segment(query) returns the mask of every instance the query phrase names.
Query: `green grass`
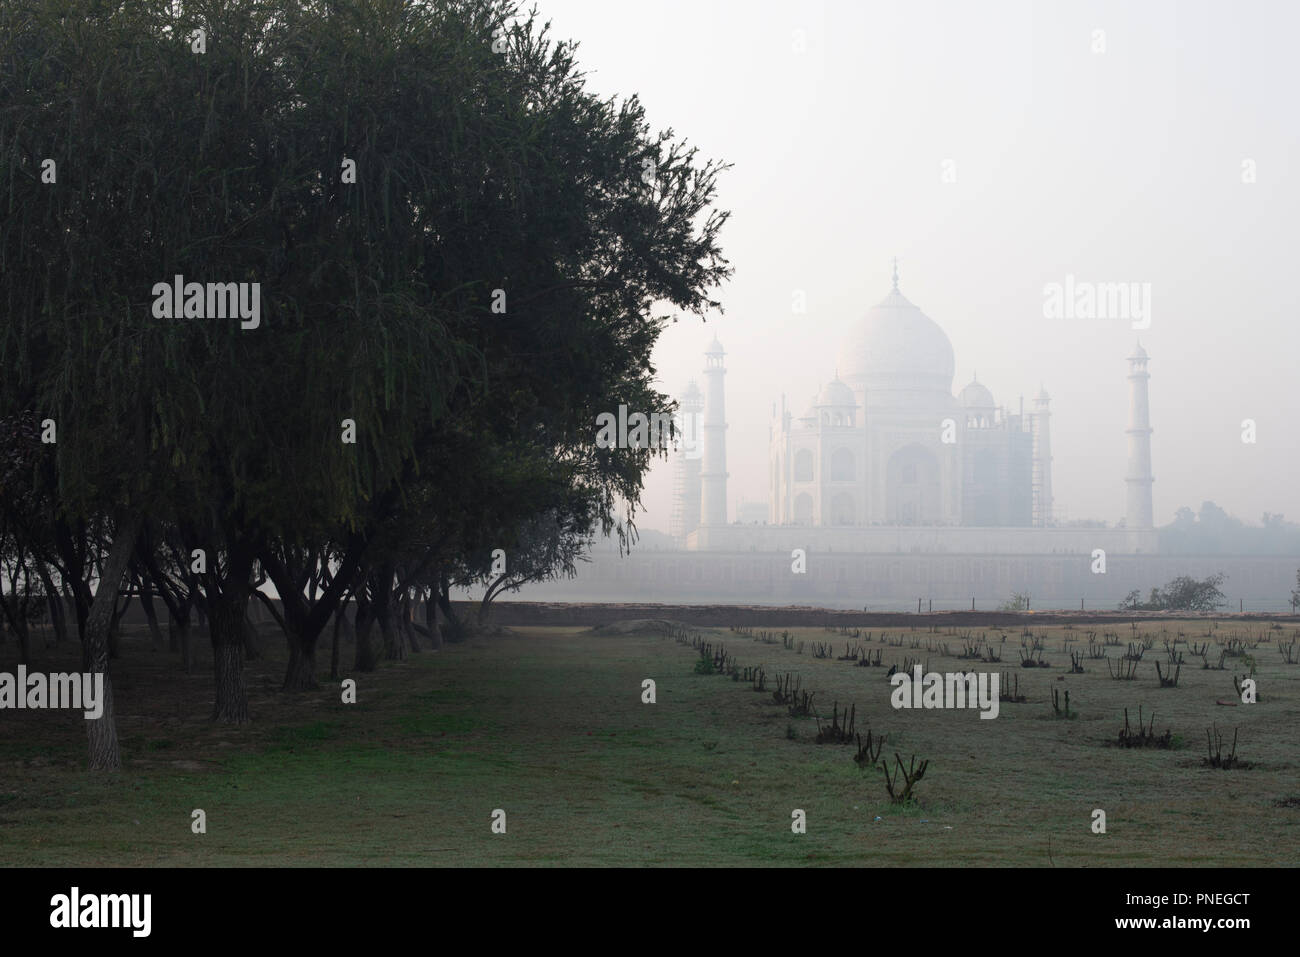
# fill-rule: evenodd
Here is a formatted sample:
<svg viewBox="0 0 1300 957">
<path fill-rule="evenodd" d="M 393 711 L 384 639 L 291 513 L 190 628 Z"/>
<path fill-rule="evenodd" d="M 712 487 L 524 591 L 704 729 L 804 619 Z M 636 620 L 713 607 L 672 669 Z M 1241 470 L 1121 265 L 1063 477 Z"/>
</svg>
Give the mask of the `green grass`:
<svg viewBox="0 0 1300 957">
<path fill-rule="evenodd" d="M 1178 689 L 1157 689 L 1151 649 L 1133 681 L 1112 681 L 1102 661 L 1086 661 L 1086 674 L 1064 676 L 1061 627 L 1043 628 L 1051 669 L 1017 669 L 1019 635 L 1009 636 L 1001 665 L 960 662 L 924 650 L 925 639 L 960 647 L 957 638 L 917 631 L 903 648 L 885 647 L 884 664 L 918 656 L 934 670 L 1016 670 L 1028 702 L 1002 705 L 998 720 L 980 720 L 976 711 L 894 711 L 885 670 L 803 655 L 723 630 L 710 634 L 743 664 L 797 672 L 821 711 L 854 702 L 858 729 L 890 734 L 883 755 L 930 759 L 912 807 L 890 805 L 880 771 L 859 771 L 850 746 L 814 745 L 815 725 L 726 676 L 694 674 L 698 653 L 661 635 L 592 636 L 578 629 L 521 628 L 506 636 L 478 638 L 357 675 L 358 704 L 342 705 L 337 683 L 300 696 L 275 691 L 284 661 L 272 655 L 248 664 L 252 724 L 237 728 L 209 724 L 210 673 L 180 674 L 175 659 L 128 638 L 114 669 L 125 769 L 120 775 L 86 773 L 84 724 L 68 712 L 6 712 L 0 752 L 0 863 L 8 865 L 828 865 L 1077 866 L 1297 864 L 1300 860 L 1300 815 L 1293 727 L 1300 705 L 1300 667 L 1284 665 L 1273 640 L 1255 651 L 1264 703 L 1230 708 L 1215 703 L 1232 695 L 1230 674 L 1185 663 Z M 1171 751 L 1111 748 L 1125 708 L 1141 705 L 1187 744 Z M 1238 753 L 1254 767 L 1230 773 L 1200 768 L 1205 729 L 1241 727 Z M 1070 688 L 1074 721 L 1052 720 L 1050 688 Z M 846 639 L 817 629 L 796 629 L 799 640 L 833 641 L 839 656 Z M 33 667 L 70 671 L 77 662 L 72 648 Z M 1108 834 L 1091 834 L 1092 809 L 1106 810 Z M 642 679 L 656 679 L 657 704 L 641 703 Z M 806 811 L 807 834 L 791 834 L 791 811 Z M 206 811 L 207 834 L 191 833 L 191 811 Z M 497 808 L 507 813 L 506 835 L 489 830 Z"/>
</svg>

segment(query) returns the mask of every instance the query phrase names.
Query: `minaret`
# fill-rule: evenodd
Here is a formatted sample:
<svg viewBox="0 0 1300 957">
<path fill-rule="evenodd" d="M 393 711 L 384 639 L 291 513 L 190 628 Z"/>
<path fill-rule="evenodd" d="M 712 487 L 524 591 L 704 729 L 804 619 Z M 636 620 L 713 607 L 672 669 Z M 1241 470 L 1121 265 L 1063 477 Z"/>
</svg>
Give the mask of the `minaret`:
<svg viewBox="0 0 1300 957">
<path fill-rule="evenodd" d="M 1051 469 L 1050 415 L 1049 408 L 1050 397 L 1042 386 L 1035 400 L 1032 430 L 1032 522 L 1035 527 L 1045 527 L 1051 523 L 1053 497 L 1052 492 Z"/>
<path fill-rule="evenodd" d="M 716 336 L 705 353 L 706 395 L 704 425 L 704 455 L 701 476 L 701 525 L 725 525 L 727 521 L 727 497 L 726 490 L 727 474 L 725 441 L 726 423 L 724 381 L 725 371 L 723 363 L 724 351 Z"/>
<path fill-rule="evenodd" d="M 1149 420 L 1148 385 L 1149 375 L 1147 371 L 1148 355 L 1139 342 L 1133 355 L 1128 358 L 1130 369 L 1128 379 L 1130 386 L 1130 424 L 1128 430 L 1128 458 L 1126 524 L 1128 528 L 1148 529 L 1153 527 L 1151 456 L 1150 438 L 1152 431 Z"/>
<path fill-rule="evenodd" d="M 669 534 L 681 544 L 699 526 L 701 511 L 702 414 L 704 406 L 704 397 L 693 378 L 683 392 L 680 404 L 682 434 L 680 448 L 673 453 L 673 502 Z"/>
</svg>

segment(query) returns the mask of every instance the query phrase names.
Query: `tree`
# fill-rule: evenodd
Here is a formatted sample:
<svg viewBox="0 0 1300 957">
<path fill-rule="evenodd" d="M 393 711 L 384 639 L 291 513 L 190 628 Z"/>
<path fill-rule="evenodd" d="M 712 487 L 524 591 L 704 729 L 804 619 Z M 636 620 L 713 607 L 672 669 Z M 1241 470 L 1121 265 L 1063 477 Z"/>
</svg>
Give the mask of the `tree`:
<svg viewBox="0 0 1300 957">
<path fill-rule="evenodd" d="M 1163 606 L 1166 610 L 1203 612 L 1211 612 L 1225 603 L 1225 597 L 1219 587 L 1227 577 L 1222 573 L 1217 573 L 1202 580 L 1198 580 L 1189 576 L 1178 576 L 1165 585 L 1162 591 Z"/>
<path fill-rule="evenodd" d="M 577 562 L 586 560 L 583 556 L 594 530 L 594 516 L 582 511 L 565 513 L 557 509 L 551 509 L 536 516 L 518 529 L 509 549 L 501 548 L 499 554 L 505 568 L 494 575 L 495 554 L 487 555 L 487 570 L 477 577 L 486 585 L 480 604 L 479 621 L 486 621 L 490 603 L 503 591 L 518 591 L 524 584 L 554 580 L 562 576 L 572 578 L 577 574 Z"/>
<path fill-rule="evenodd" d="M 1152 588 L 1147 603 L 1139 602 L 1139 591 L 1133 590 L 1120 604 L 1120 610 L 1143 611 L 1187 611 L 1201 613 L 1212 612 L 1225 603 L 1225 598 L 1219 586 L 1227 579 L 1223 573 L 1216 573 L 1200 581 L 1190 576 L 1178 576 L 1161 588 Z"/>
<path fill-rule="evenodd" d="M 20 663 L 30 663 L 30 622 L 34 614 L 32 587 L 37 548 L 34 538 L 38 533 L 30 518 L 37 507 L 35 496 L 28 484 L 28 474 L 39 454 L 38 426 L 33 415 L 9 415 L 0 422 L 0 622 L 7 625 L 18 643 Z"/>
<path fill-rule="evenodd" d="M 431 581 L 440 586 L 475 542 L 469 515 L 490 529 L 509 528 L 581 491 L 603 528 L 634 535 L 632 520 L 652 451 L 596 448 L 594 418 L 624 403 L 651 414 L 670 404 L 653 386 L 652 347 L 672 310 L 703 315 L 718 305 L 708 291 L 730 273 L 716 242 L 726 215 L 712 209 L 719 166 L 647 125 L 638 101 L 599 100 L 586 92 L 569 44 L 553 43 L 531 16 L 517 21 L 513 0 L 346 0 L 175 5 L 165 1 L 48 0 L 0 9 L 0 171 L 13 213 L 0 220 L 0 361 L 19 372 L 0 386 L 0 413 L 54 413 L 61 431 L 57 449 L 37 472 L 64 581 L 75 593 L 79 625 L 112 627 L 121 551 L 183 623 L 191 605 L 210 615 L 214 666 L 214 719 L 239 723 L 249 717 L 241 670 L 247 606 L 259 566 L 285 599 L 284 626 L 293 650 L 286 688 L 313 684 L 315 642 L 348 593 L 365 595 L 391 636 L 392 606 Z M 173 277 L 257 291 L 258 315 L 174 315 L 164 304 Z M 466 471 L 506 449 L 520 458 L 515 474 Z M 550 497 L 521 507 L 503 492 L 521 485 L 546 488 Z M 202 26 L 207 50 L 195 54 L 187 38 Z M 96 553 L 104 555 L 105 576 L 92 595 Z M 57 180 L 43 181 L 46 158 L 57 160 Z"/>
<path fill-rule="evenodd" d="M 351 531 L 365 540 L 358 636 L 358 666 L 369 667 L 367 628 L 377 620 L 392 654 L 391 606 L 420 584 L 444 588 L 457 561 L 487 529 L 508 530 L 583 488 L 605 530 L 629 531 L 652 450 L 604 450 L 593 445 L 595 416 L 620 405 L 667 412 L 670 401 L 651 387 L 650 350 L 666 319 L 652 315 L 652 303 L 700 313 L 717 305 L 703 291 L 729 273 L 715 243 L 725 215 L 709 211 L 718 165 L 695 166 L 694 153 L 649 130 L 638 102 L 601 102 L 583 91 L 569 45 L 552 45 L 530 19 L 511 30 L 507 54 L 494 53 L 482 40 L 516 9 L 500 3 L 470 6 L 487 16 L 425 38 L 423 22 L 406 31 L 396 50 L 371 43 L 347 52 L 348 71 L 330 73 L 322 90 L 306 96 L 321 128 L 345 150 L 348 125 L 337 112 L 339 84 L 388 96 L 363 80 L 394 57 L 407 69 L 410 88 L 373 102 L 348 121 L 364 132 L 376 117 L 375 131 L 351 137 L 404 152 L 352 150 L 361 171 L 396 164 L 412 192 L 395 198 L 384 229 L 399 229 L 398 274 L 413 268 L 421 286 L 444 294 L 450 307 L 438 318 L 456 353 L 473 357 L 446 396 L 445 412 L 411 435 L 413 469 L 401 474 L 400 496 L 373 496 L 365 515 L 347 529 L 318 530 L 339 542 Z M 316 642 L 328 616 L 307 613 L 285 614 L 295 651 L 285 688 L 311 687 Z M 288 568 L 268 555 L 263 563 L 279 591 L 302 604 Z M 429 78 L 429 63 L 467 63 L 459 74 Z M 378 221 L 366 220 L 373 235 L 367 249 L 387 241 Z M 444 142 L 449 129 L 468 130 L 454 146 Z M 337 31 L 324 30 L 319 43 L 338 45 Z"/>
<path fill-rule="evenodd" d="M 1027 594 L 1019 593 L 1014 593 L 1010 599 L 999 606 L 999 611 L 1012 612 L 1027 611 L 1030 606 L 1030 599 Z"/>
<path fill-rule="evenodd" d="M 1206 501 L 1202 503 L 1198 518 L 1199 524 L 1212 532 L 1221 532 L 1241 525 L 1240 521 L 1232 517 L 1223 509 L 1211 501 Z"/>
</svg>

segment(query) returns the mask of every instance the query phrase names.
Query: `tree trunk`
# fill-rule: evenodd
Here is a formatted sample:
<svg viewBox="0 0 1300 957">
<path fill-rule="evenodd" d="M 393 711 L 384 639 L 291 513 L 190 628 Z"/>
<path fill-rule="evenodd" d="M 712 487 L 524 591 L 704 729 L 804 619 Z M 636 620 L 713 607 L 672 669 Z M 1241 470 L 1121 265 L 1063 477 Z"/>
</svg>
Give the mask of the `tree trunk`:
<svg viewBox="0 0 1300 957">
<path fill-rule="evenodd" d="M 36 567 L 45 591 L 56 645 L 60 645 L 67 640 L 67 628 L 66 611 L 62 598 L 54 586 L 48 570 L 43 562 L 37 562 Z"/>
<path fill-rule="evenodd" d="M 494 581 L 489 584 L 485 591 L 479 607 L 478 619 L 480 627 L 487 628 L 490 617 L 491 603 L 506 583 L 508 576 L 504 573 Z"/>
<path fill-rule="evenodd" d="M 442 630 L 439 620 L 439 611 L 435 600 L 431 600 L 423 602 L 425 613 L 426 625 L 430 633 L 431 648 L 436 651 L 441 650 L 444 644 Z"/>
<path fill-rule="evenodd" d="M 54 635 L 55 645 L 60 646 L 68 641 L 68 630 L 66 610 L 62 597 L 56 594 L 52 594 L 49 600 L 50 612 Z"/>
<path fill-rule="evenodd" d="M 263 604 L 278 623 L 284 636 L 288 653 L 288 662 L 281 690 L 287 692 L 315 690 L 318 686 L 316 671 L 316 652 L 321 637 L 328 625 L 332 614 L 337 611 L 346 589 L 342 587 L 347 578 L 335 579 L 328 590 L 316 600 L 315 578 L 311 578 L 307 583 L 311 599 L 305 601 L 300 592 L 300 579 L 272 552 L 261 551 L 259 555 L 264 569 L 280 592 L 283 614 L 279 613 L 270 599 L 262 596 Z"/>
<path fill-rule="evenodd" d="M 356 615 L 355 637 L 356 645 L 354 660 L 354 670 L 361 672 L 373 672 L 377 665 L 377 656 L 371 642 L 371 634 L 374 617 L 372 613 L 370 603 L 358 603 Z"/>
<path fill-rule="evenodd" d="M 119 616 L 115 615 L 111 618 L 108 628 L 107 639 L 108 652 L 110 660 L 116 660 L 119 656 Z"/>
<path fill-rule="evenodd" d="M 208 595 L 208 615 L 212 647 L 215 684 L 215 700 L 212 720 L 221 723 L 243 724 L 249 721 L 247 694 L 243 674 L 245 632 L 244 628 L 250 594 L 249 574 L 252 564 L 252 553 L 245 543 L 235 542 L 229 548 L 227 577 L 217 595 Z"/>
<path fill-rule="evenodd" d="M 191 619 L 188 614 L 184 617 L 173 618 L 169 622 L 170 643 L 174 651 L 179 650 L 181 657 L 183 669 L 186 674 L 192 673 L 194 664 L 193 655 L 193 640 Z"/>
<path fill-rule="evenodd" d="M 298 616 L 286 616 L 283 627 L 289 651 L 289 659 L 282 691 L 303 691 L 314 690 L 319 687 L 316 677 L 316 651 L 321 634 L 328 625 L 328 620 L 316 631 L 309 620 L 305 622 Z M 335 649 L 334 654 L 336 660 L 337 653 Z"/>
<path fill-rule="evenodd" d="M 183 669 L 187 675 L 193 671 L 193 644 L 192 640 L 193 612 L 193 603 L 187 600 L 178 604 L 175 613 L 169 615 L 169 651 L 180 652 Z"/>
<path fill-rule="evenodd" d="M 168 650 L 173 653 L 180 652 L 180 629 L 178 623 L 183 617 L 185 625 L 188 629 L 189 617 L 189 604 L 178 605 L 177 611 L 173 614 L 169 609 Z"/>
<path fill-rule="evenodd" d="M 243 663 L 243 649 L 237 638 L 233 641 L 217 641 L 215 634 L 228 628 L 224 625 L 218 626 L 218 620 L 225 617 L 225 613 L 214 604 L 212 615 L 214 629 L 213 654 L 215 697 L 212 719 L 216 723 L 241 724 L 249 722 L 246 689 L 242 673 Z"/>
<path fill-rule="evenodd" d="M 355 610 L 352 617 L 349 617 L 346 604 L 340 608 L 338 613 L 342 632 L 342 642 L 350 644 L 355 644 L 356 638 L 356 632 L 354 624 Z"/>
<path fill-rule="evenodd" d="M 99 718 L 87 721 L 90 769 L 97 771 L 115 771 L 121 768 L 120 749 L 116 730 L 114 704 L 111 676 L 109 672 L 108 633 L 116 606 L 120 587 L 141 523 L 139 515 L 119 515 L 114 542 L 105 561 L 99 585 L 86 620 L 83 650 L 85 671 L 103 675 L 103 709 Z"/>
<path fill-rule="evenodd" d="M 162 650 L 164 641 L 153 603 L 152 589 L 148 582 L 147 577 L 142 575 L 140 579 L 140 602 L 144 611 L 152 638 L 154 651 Z"/>
<path fill-rule="evenodd" d="M 440 626 L 439 633 L 452 642 L 458 642 L 466 636 L 462 624 L 456 616 L 450 603 L 448 582 L 444 579 L 437 593 L 436 599 L 437 611 L 441 612 Z"/>
<path fill-rule="evenodd" d="M 414 603 L 410 596 L 403 596 L 399 609 L 398 623 L 401 632 L 413 653 L 419 653 L 420 649 L 418 641 L 418 636 L 413 625 Z"/>
<path fill-rule="evenodd" d="M 282 687 L 282 691 L 306 691 L 318 688 L 316 677 L 315 641 L 304 641 L 301 635 L 290 637 L 290 658 Z"/>
<path fill-rule="evenodd" d="M 85 563 L 84 530 L 79 522 L 74 529 L 62 520 L 56 520 L 54 529 L 56 545 L 68 574 L 61 576 L 61 584 L 66 598 L 74 610 L 78 639 L 83 645 L 83 655 L 87 621 L 94 598 L 87 581 L 81 577 Z"/>
<path fill-rule="evenodd" d="M 256 627 L 250 618 L 246 617 L 243 623 L 243 642 L 245 658 L 248 662 L 256 660 L 260 657 L 260 652 L 258 648 L 258 636 Z"/>
<path fill-rule="evenodd" d="M 333 640 L 330 680 L 339 680 L 339 661 L 341 640 L 351 643 L 355 646 L 356 640 L 356 631 L 347 613 L 348 603 L 344 602 L 339 607 L 335 614 L 335 624 Z"/>
<path fill-rule="evenodd" d="M 405 656 L 405 649 L 400 635 L 395 627 L 394 606 L 389 595 L 386 591 L 378 604 L 378 620 L 385 650 L 385 659 L 390 660 L 403 660 Z"/>
<path fill-rule="evenodd" d="M 119 645 L 121 634 L 121 623 L 132 600 L 129 594 L 120 607 L 114 606 L 112 617 L 109 629 L 109 654 L 111 659 L 117 659 L 119 655 Z"/>
<path fill-rule="evenodd" d="M 346 620 L 344 609 L 340 608 L 335 614 L 332 638 L 330 674 L 330 681 L 339 680 L 338 668 L 339 664 L 340 631 L 342 622 Z"/>
<path fill-rule="evenodd" d="M 30 650 L 30 628 L 28 623 L 20 614 L 13 618 L 10 624 L 18 644 L 18 664 L 27 665 L 31 663 Z M 25 689 L 19 689 L 19 694 L 25 694 Z"/>
</svg>

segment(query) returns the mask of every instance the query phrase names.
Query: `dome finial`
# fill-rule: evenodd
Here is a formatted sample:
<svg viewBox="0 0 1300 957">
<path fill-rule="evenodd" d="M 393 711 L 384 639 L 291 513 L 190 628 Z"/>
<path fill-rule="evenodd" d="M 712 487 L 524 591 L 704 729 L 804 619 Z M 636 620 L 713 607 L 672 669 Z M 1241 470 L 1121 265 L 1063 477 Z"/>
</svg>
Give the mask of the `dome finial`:
<svg viewBox="0 0 1300 957">
<path fill-rule="evenodd" d="M 896 255 L 893 259 L 893 292 L 899 292 L 898 283 L 899 278 L 898 273 L 897 258 Z"/>
</svg>

